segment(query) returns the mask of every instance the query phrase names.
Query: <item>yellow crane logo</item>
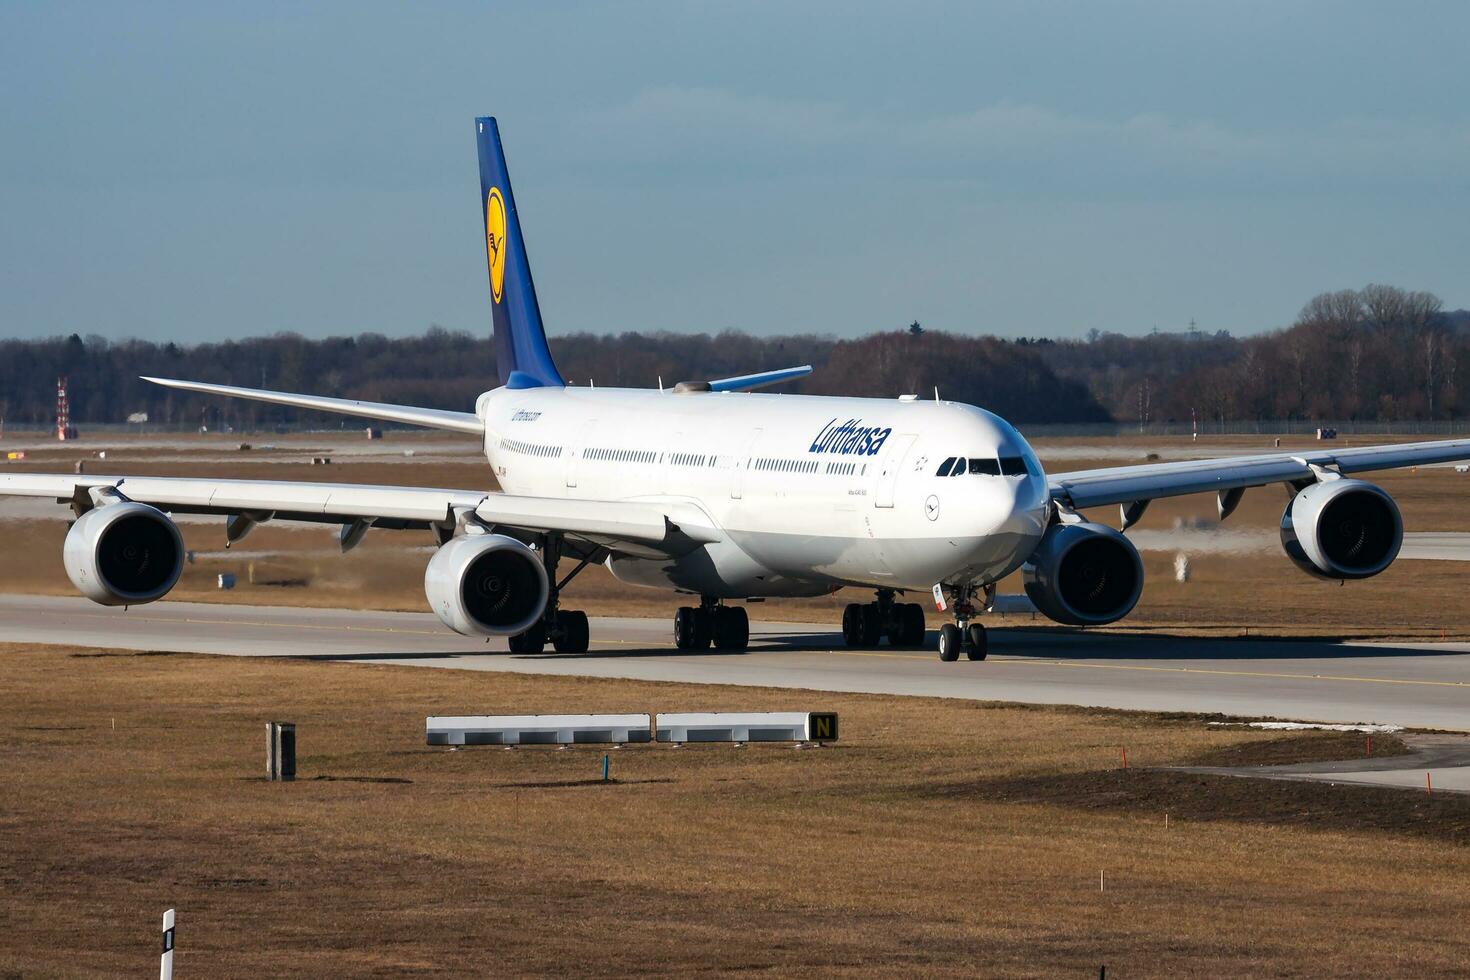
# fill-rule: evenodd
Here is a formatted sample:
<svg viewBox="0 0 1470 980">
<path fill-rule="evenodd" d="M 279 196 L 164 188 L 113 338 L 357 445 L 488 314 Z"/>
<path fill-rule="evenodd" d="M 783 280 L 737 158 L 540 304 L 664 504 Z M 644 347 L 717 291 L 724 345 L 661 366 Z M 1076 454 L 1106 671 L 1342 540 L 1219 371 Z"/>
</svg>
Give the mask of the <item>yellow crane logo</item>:
<svg viewBox="0 0 1470 980">
<path fill-rule="evenodd" d="M 507 222 L 504 201 L 498 187 L 492 187 L 487 194 L 485 215 L 488 265 L 493 299 L 496 304 L 500 303 L 503 295 L 504 273 L 505 269 Z"/>
</svg>

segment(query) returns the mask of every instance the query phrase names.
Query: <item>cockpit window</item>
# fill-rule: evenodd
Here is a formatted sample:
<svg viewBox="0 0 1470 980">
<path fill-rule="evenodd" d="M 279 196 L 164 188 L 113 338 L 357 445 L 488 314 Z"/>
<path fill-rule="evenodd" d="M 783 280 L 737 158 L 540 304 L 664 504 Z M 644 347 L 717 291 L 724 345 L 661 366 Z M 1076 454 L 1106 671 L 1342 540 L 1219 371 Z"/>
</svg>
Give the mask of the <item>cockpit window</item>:
<svg viewBox="0 0 1470 980">
<path fill-rule="evenodd" d="M 938 477 L 960 476 L 968 474 L 990 476 L 1014 476 L 1039 475 L 1033 461 L 1024 456 L 1004 456 L 999 458 L 993 457 L 948 457 L 941 463 L 936 473 Z"/>
</svg>

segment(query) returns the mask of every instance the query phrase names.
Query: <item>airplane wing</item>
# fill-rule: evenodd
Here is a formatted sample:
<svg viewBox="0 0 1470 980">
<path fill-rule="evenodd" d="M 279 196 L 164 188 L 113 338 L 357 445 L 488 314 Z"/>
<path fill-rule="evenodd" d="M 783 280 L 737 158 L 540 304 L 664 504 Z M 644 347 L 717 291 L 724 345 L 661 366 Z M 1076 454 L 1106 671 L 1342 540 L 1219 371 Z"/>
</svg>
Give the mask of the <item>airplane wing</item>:
<svg viewBox="0 0 1470 980">
<path fill-rule="evenodd" d="M 141 380 L 179 390 L 271 403 L 306 409 L 352 415 L 431 428 L 463 432 L 484 436 L 484 424 L 476 414 L 363 401 L 274 391 L 143 376 Z"/>
<path fill-rule="evenodd" d="M 699 507 L 682 502 L 604 501 L 533 497 L 449 489 L 272 481 L 16 473 L 0 475 L 0 495 L 47 497 L 70 504 L 79 515 L 93 505 L 93 488 L 110 487 L 130 499 L 176 514 L 221 514 L 233 519 L 228 532 L 234 541 L 253 525 L 275 520 L 351 525 L 356 522 L 389 529 L 424 528 L 451 535 L 459 522 L 470 515 L 502 532 L 559 533 L 573 540 L 629 554 L 657 557 L 684 554 L 706 543 L 722 540 L 723 534 Z"/>
<path fill-rule="evenodd" d="M 1146 464 L 1053 474 L 1049 477 L 1051 497 L 1060 504 L 1075 509 L 1112 504 L 1142 504 L 1154 498 L 1212 491 L 1219 493 L 1222 517 L 1235 508 L 1228 495 L 1238 501 L 1238 491 L 1254 486 L 1314 480 L 1318 469 L 1348 474 L 1470 459 L 1470 440 L 1449 440 L 1345 449 L 1324 449 L 1154 464 Z"/>
</svg>

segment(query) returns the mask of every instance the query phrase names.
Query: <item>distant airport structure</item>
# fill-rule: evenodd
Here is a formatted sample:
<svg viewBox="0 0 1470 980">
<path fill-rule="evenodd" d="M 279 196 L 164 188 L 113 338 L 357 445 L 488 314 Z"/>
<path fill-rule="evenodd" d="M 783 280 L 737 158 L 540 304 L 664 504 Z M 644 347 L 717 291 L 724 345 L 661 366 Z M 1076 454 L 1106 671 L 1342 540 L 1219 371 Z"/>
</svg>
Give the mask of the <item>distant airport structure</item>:
<svg viewBox="0 0 1470 980">
<path fill-rule="evenodd" d="M 78 438 L 77 432 L 70 419 L 70 409 L 68 393 L 68 377 L 57 377 L 56 433 L 58 441 L 70 441 Z"/>
</svg>

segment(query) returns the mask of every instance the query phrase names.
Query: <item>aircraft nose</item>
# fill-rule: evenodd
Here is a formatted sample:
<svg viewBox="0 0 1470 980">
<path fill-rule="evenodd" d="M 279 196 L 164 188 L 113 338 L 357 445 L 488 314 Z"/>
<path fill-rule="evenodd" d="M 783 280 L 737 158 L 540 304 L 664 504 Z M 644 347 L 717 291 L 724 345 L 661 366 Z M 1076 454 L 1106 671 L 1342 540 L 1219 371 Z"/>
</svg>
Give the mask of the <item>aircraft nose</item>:
<svg viewBox="0 0 1470 980">
<path fill-rule="evenodd" d="M 977 533 L 982 536 L 1018 535 L 1027 536 L 1038 536 L 1045 527 L 1045 501 L 1044 488 L 1034 476 L 1019 479 L 991 479 L 976 482 L 977 493 L 968 518 Z"/>
<path fill-rule="evenodd" d="M 1017 535 L 1023 537 L 1038 537 L 1045 531 L 1048 497 L 1045 480 L 1035 475 L 1028 475 L 1020 479 L 1006 480 L 1007 488 L 998 503 L 997 523 L 992 533 Z"/>
</svg>

